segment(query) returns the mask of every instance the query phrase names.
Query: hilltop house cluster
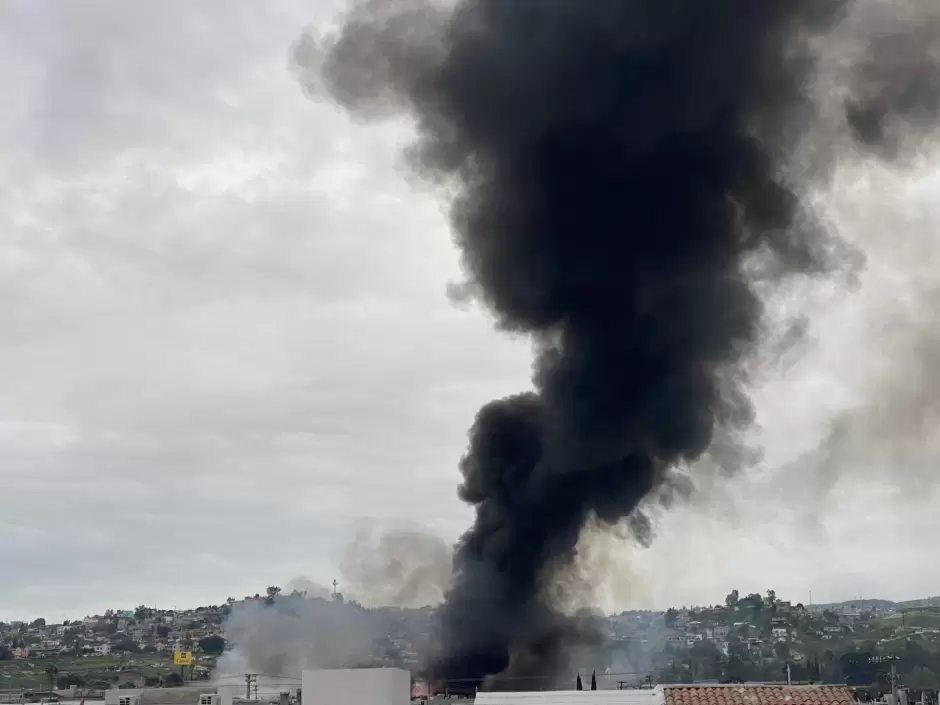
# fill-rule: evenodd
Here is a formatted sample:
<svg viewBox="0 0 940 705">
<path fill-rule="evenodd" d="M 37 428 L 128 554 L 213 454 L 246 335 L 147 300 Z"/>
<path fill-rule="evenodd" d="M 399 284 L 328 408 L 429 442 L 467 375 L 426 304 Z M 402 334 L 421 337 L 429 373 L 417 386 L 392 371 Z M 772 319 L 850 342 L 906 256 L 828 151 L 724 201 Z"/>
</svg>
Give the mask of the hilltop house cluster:
<svg viewBox="0 0 940 705">
<path fill-rule="evenodd" d="M 220 640 L 222 623 L 231 606 L 225 605 L 185 610 L 157 610 L 142 606 L 134 610 L 108 610 L 102 615 L 87 616 L 83 619 L 49 625 L 42 617 L 29 623 L 20 621 L 0 624 L 0 646 L 6 658 L 26 659 L 65 655 L 80 656 L 102 656 L 148 652 L 169 652 L 180 650 L 199 652 L 215 642 L 206 638 L 215 637 Z"/>
<path fill-rule="evenodd" d="M 793 661 L 798 662 L 803 659 L 809 645 L 816 646 L 820 643 L 852 638 L 868 630 L 875 619 L 890 615 L 894 609 L 875 605 L 867 605 L 860 609 L 852 605 L 844 605 L 831 609 L 807 607 L 802 604 L 777 599 L 772 590 L 765 596 L 753 594 L 740 599 L 736 591 L 728 595 L 725 605 L 711 607 L 671 609 L 664 614 L 667 648 L 676 651 L 691 649 L 704 642 L 713 644 L 726 657 L 734 649 L 744 649 L 753 653 L 766 652 L 770 656 L 785 650 Z"/>
</svg>

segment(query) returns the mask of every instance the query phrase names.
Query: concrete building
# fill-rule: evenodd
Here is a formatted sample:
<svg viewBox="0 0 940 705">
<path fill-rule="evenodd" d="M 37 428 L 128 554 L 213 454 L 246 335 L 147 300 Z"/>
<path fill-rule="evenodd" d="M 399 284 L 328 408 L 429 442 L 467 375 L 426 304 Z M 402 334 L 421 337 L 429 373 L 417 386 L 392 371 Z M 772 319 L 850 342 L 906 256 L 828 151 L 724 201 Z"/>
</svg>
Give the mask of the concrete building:
<svg viewBox="0 0 940 705">
<path fill-rule="evenodd" d="M 301 679 L 302 699 L 303 705 L 410 705 L 411 693 L 411 673 L 405 670 L 393 668 L 363 668 L 351 669 L 303 670 Z"/>
<path fill-rule="evenodd" d="M 697 685 L 675 685 L 659 686 L 646 690 L 583 690 L 516 692 L 482 692 L 477 694 L 474 705 L 753 705 L 757 703 L 764 705 L 857 705 L 848 687 L 825 685 L 721 684 L 701 684 Z"/>
<path fill-rule="evenodd" d="M 204 685 L 194 685 L 172 688 L 114 689 L 109 689 L 105 691 L 104 705 L 232 705 L 231 696 L 219 693 L 217 688 L 208 682 Z"/>
<path fill-rule="evenodd" d="M 475 698 L 475 705 L 665 705 L 663 685 L 650 689 L 610 690 L 581 690 L 514 692 L 479 692 Z"/>
</svg>

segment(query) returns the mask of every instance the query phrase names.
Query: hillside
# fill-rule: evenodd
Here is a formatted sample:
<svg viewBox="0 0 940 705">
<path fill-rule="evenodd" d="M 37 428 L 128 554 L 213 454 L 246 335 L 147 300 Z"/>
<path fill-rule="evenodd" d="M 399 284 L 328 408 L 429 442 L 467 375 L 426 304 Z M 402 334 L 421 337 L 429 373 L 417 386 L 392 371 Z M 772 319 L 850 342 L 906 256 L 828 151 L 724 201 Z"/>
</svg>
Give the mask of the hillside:
<svg viewBox="0 0 940 705">
<path fill-rule="evenodd" d="M 814 611 L 832 610 L 839 612 L 847 609 L 870 610 L 889 609 L 894 608 L 903 603 L 896 603 L 888 600 L 878 599 L 859 599 L 855 600 L 849 600 L 841 602 L 813 604 L 808 608 Z"/>
<path fill-rule="evenodd" d="M 356 662 L 399 666 L 420 675 L 434 644 L 436 609 L 368 608 L 335 595 L 330 601 L 296 592 L 283 596 L 275 585 L 264 594 L 191 610 L 109 610 L 104 614 L 61 624 L 47 624 L 41 617 L 31 622 L 0 623 L 0 689 L 40 689 L 56 678 L 60 686 L 71 684 L 96 688 L 136 684 L 170 684 L 181 677 L 172 663 L 173 650 L 194 651 L 196 659 L 186 678 L 208 678 L 219 657 L 232 650 L 250 658 L 242 665 L 258 673 L 279 676 L 290 665 L 321 657 L 321 636 L 336 628 L 360 634 Z M 604 675 L 605 684 L 713 680 L 780 681 L 788 671 L 793 679 L 883 687 L 888 660 L 893 658 L 902 682 L 918 688 L 940 687 L 940 598 L 931 597 L 901 602 L 871 599 L 808 606 L 779 599 L 771 589 L 766 595 L 730 593 L 722 605 L 654 611 L 628 610 L 607 618 L 607 643 L 579 651 L 573 668 Z"/>
</svg>

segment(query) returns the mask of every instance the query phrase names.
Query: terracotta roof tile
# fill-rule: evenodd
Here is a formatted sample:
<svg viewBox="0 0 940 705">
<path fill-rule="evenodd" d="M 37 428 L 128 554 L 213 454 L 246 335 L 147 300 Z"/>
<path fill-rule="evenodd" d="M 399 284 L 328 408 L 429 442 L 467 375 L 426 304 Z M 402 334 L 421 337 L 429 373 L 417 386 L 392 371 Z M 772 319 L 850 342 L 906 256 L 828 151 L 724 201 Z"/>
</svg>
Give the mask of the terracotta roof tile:
<svg viewBox="0 0 940 705">
<path fill-rule="evenodd" d="M 664 686 L 665 705 L 855 705 L 855 700 L 847 686 L 829 685 L 780 685 L 738 684 L 710 685 L 674 686 Z"/>
</svg>

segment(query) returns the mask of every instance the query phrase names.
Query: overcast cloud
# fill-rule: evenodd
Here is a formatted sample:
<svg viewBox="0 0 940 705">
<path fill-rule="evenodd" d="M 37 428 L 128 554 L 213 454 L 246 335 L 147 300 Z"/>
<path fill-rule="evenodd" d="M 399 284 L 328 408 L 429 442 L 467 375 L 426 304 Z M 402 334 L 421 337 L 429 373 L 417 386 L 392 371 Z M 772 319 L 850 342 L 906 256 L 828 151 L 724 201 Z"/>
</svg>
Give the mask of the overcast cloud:
<svg viewBox="0 0 940 705">
<path fill-rule="evenodd" d="M 338 576 L 344 548 L 363 519 L 424 527 L 450 541 L 469 523 L 469 511 L 456 500 L 457 464 L 473 414 L 482 402 L 527 385 L 529 357 L 525 342 L 495 334 L 484 312 L 456 308 L 445 290 L 460 274 L 438 201 L 408 181 L 399 164 L 408 125 L 356 126 L 336 109 L 306 99 L 288 68 L 289 48 L 306 25 L 328 23 L 338 5 L 326 1 L 163 0 L 162 2 L 8 0 L 0 5 L 0 77 L 6 96 L 0 130 L 0 617 L 66 617 L 143 603 L 164 607 L 216 603 L 305 575 L 326 584 Z M 813 292 L 809 344 L 756 390 L 761 422 L 755 437 L 767 450 L 769 466 L 661 519 L 651 549 L 616 546 L 604 564 L 607 607 L 719 601 L 733 587 L 817 600 L 866 596 L 903 597 L 940 593 L 940 569 L 930 548 L 940 524 L 929 423 L 911 434 L 900 451 L 866 464 L 850 453 L 836 457 L 837 470 L 773 469 L 817 447 L 835 421 L 883 429 L 883 420 L 846 408 L 879 407 L 897 355 L 912 349 L 937 322 L 931 307 L 940 269 L 938 181 L 929 159 L 903 175 L 880 167 L 845 167 L 829 200 L 840 225 L 858 235 L 871 260 L 859 290 L 849 295 L 823 289 Z M 932 382 L 933 347 L 905 366 Z M 901 408 L 933 401 L 904 398 Z"/>
</svg>

